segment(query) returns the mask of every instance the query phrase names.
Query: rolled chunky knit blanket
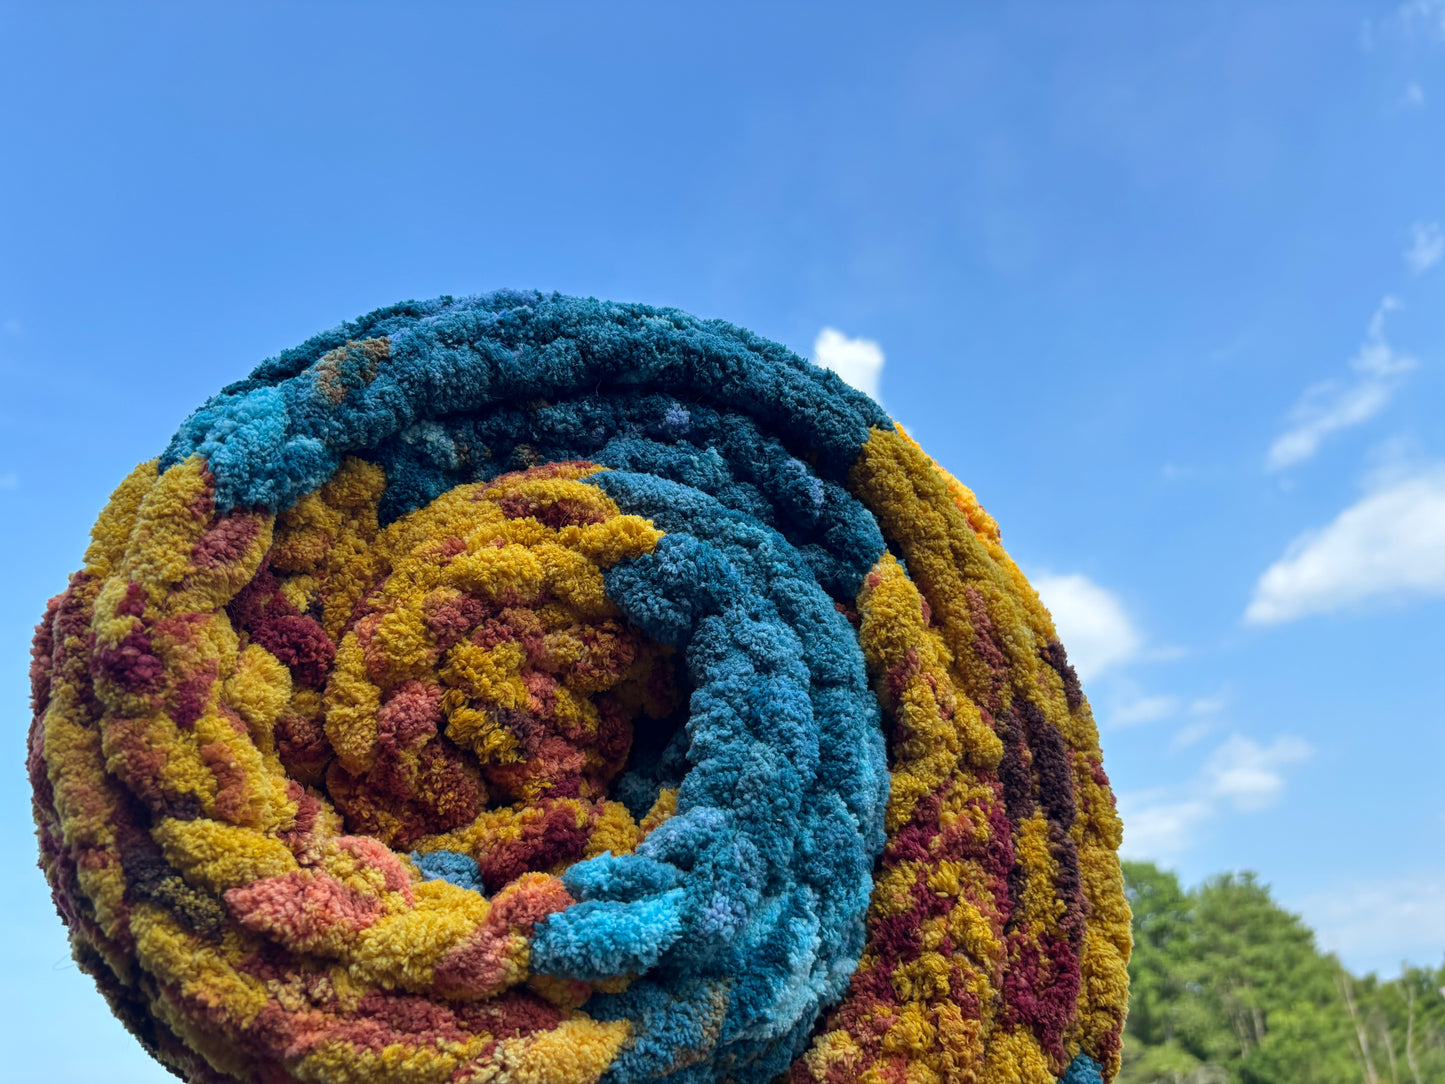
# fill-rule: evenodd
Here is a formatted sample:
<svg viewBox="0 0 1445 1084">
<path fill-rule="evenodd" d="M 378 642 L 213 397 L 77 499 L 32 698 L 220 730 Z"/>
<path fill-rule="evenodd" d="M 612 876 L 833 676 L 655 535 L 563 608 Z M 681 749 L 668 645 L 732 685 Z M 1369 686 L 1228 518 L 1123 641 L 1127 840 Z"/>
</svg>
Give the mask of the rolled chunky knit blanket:
<svg viewBox="0 0 1445 1084">
<path fill-rule="evenodd" d="M 1103 1082 L 1118 1070 L 1130 925 L 1116 853 L 1121 835 L 1089 708 L 1039 599 L 1002 548 L 996 523 L 868 398 L 778 345 L 724 323 L 631 304 L 506 292 L 394 306 L 319 336 L 266 362 L 195 411 L 162 454 L 122 481 L 94 528 L 84 567 L 48 608 L 35 636 L 29 766 L 43 867 L 78 961 L 150 1054 L 188 1081 L 351 1084 L 630 1084 L 634 1082 Z"/>
</svg>

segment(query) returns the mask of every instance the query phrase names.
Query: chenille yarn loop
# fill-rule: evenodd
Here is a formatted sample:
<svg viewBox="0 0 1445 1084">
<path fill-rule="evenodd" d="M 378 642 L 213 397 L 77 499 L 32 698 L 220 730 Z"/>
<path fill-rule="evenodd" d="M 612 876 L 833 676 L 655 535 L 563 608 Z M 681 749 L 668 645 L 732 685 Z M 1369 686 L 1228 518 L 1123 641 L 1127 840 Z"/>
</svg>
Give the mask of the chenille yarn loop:
<svg viewBox="0 0 1445 1084">
<path fill-rule="evenodd" d="M 724 323 L 641 306 L 508 291 L 386 308 L 280 354 L 197 409 L 158 460 L 136 467 L 99 517 L 82 569 L 50 604 L 35 637 L 29 765 L 43 866 L 78 962 L 152 1056 L 189 1081 L 439 1084 L 629 1084 L 633 1082 L 1104 1082 L 1118 1070 L 1130 932 L 1116 852 L 1121 834 L 1088 705 L 1040 601 L 1004 551 L 995 522 L 868 398 L 779 346 Z"/>
</svg>

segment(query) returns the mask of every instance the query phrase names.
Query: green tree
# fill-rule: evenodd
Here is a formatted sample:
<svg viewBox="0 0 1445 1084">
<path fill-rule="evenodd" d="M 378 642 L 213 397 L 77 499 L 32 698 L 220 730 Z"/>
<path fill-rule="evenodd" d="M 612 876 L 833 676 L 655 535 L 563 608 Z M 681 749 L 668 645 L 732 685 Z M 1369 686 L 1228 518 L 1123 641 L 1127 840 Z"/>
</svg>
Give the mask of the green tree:
<svg viewBox="0 0 1445 1084">
<path fill-rule="evenodd" d="M 1369 1044 L 1378 1079 L 1396 1084 L 1432 1084 L 1445 1081 L 1445 968 L 1435 969 L 1405 966 L 1399 978 L 1381 983 L 1372 976 L 1351 982 L 1350 993 L 1354 1008 L 1352 1022 L 1356 1027 L 1356 1048 L 1360 1049 L 1361 1037 Z"/>
<path fill-rule="evenodd" d="M 1147 863 L 1125 863 L 1126 886 L 1134 911 L 1135 951 L 1130 965 L 1131 1001 L 1120 1084 L 1353 1084 L 1361 1079 L 1360 1067 L 1351 1047 L 1351 1021 L 1335 980 L 1342 972 L 1335 958 L 1318 953 L 1312 933 L 1298 917 L 1280 908 L 1252 875 L 1222 875 L 1189 892 L 1182 889 L 1176 876 Z"/>
</svg>

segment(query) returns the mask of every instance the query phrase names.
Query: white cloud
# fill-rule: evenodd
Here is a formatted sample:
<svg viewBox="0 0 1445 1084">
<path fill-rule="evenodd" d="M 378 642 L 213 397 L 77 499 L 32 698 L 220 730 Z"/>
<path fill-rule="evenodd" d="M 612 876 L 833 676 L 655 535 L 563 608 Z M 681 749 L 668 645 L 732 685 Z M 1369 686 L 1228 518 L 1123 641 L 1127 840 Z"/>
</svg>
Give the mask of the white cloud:
<svg viewBox="0 0 1445 1084">
<path fill-rule="evenodd" d="M 1187 698 L 1173 695 L 1144 693 L 1126 679 L 1117 679 L 1111 683 L 1116 694 L 1107 709 L 1101 711 L 1095 704 L 1095 715 L 1111 728 L 1120 728 L 1150 724 L 1169 719 L 1179 719 L 1185 724 L 1173 743 L 1176 749 L 1191 744 L 1219 727 L 1217 717 L 1227 703 L 1227 694 L 1222 691 L 1211 696 Z M 1153 652 L 1144 652 L 1140 659 L 1152 658 Z"/>
<path fill-rule="evenodd" d="M 1285 786 L 1282 768 L 1306 760 L 1312 753 L 1311 747 L 1301 739 L 1286 736 L 1278 738 L 1269 746 L 1262 746 L 1248 738 L 1234 734 L 1215 750 L 1206 767 L 1209 794 L 1242 811 L 1258 811 L 1272 806 L 1282 794 Z"/>
<path fill-rule="evenodd" d="M 1410 229 L 1410 245 L 1403 254 L 1409 268 L 1416 274 L 1421 274 L 1437 264 L 1445 255 L 1445 233 L 1438 222 L 1415 222 Z"/>
<path fill-rule="evenodd" d="M 1220 714 L 1228 700 L 1228 693 L 1220 691 L 1210 697 L 1196 697 L 1190 701 L 1188 718 L 1169 742 L 1169 749 L 1177 752 L 1205 739 L 1220 727 Z"/>
<path fill-rule="evenodd" d="M 1213 805 L 1206 800 L 1162 801 L 1163 792 L 1155 790 L 1134 795 L 1119 795 L 1119 813 L 1124 825 L 1123 841 L 1120 851 L 1122 857 L 1167 862 L 1189 849 L 1197 825 L 1213 815 Z"/>
<path fill-rule="evenodd" d="M 1312 748 L 1300 738 L 1282 735 L 1266 746 L 1235 733 L 1214 749 L 1193 781 L 1181 787 L 1119 795 L 1119 807 L 1124 826 L 1123 856 L 1167 862 L 1192 847 L 1197 827 L 1228 812 L 1255 813 L 1273 806 L 1282 796 L 1286 786 L 1285 769 L 1312 756 Z"/>
<path fill-rule="evenodd" d="M 1425 103 L 1425 93 L 1421 85 L 1416 81 L 1411 80 L 1407 85 L 1401 97 L 1401 104 L 1406 107 L 1415 108 L 1422 108 Z"/>
<path fill-rule="evenodd" d="M 826 327 L 819 332 L 814 345 L 814 363 L 837 372 L 845 382 L 875 399 L 879 399 L 879 381 L 886 357 L 877 341 L 858 338 L 851 338 L 834 328 Z"/>
<path fill-rule="evenodd" d="M 1369 448 L 1365 457 L 1365 468 L 1362 479 L 1362 489 L 1366 492 L 1374 492 L 1392 485 L 1430 472 L 1433 468 L 1432 462 L 1424 451 L 1424 445 L 1412 434 L 1397 434 Z"/>
<path fill-rule="evenodd" d="M 1228 692 L 1222 691 L 1212 696 L 1193 698 L 1187 706 L 1187 721 L 1176 733 L 1171 742 L 1171 749 L 1176 751 L 1193 745 L 1218 729 L 1220 724 L 1218 717 L 1228 702 Z"/>
<path fill-rule="evenodd" d="M 1445 37 L 1445 0 L 1408 0 L 1399 7 L 1400 18 L 1409 30 L 1421 25 L 1438 36 Z"/>
<path fill-rule="evenodd" d="M 1081 679 L 1087 680 L 1113 666 L 1136 658 L 1142 646 L 1142 638 L 1116 596 L 1082 574 L 1060 575 L 1041 574 L 1032 577 L 1032 583 L 1052 615 L 1059 635 Z"/>
<path fill-rule="evenodd" d="M 1211 696 L 1194 698 L 1189 704 L 1189 711 L 1192 716 L 1211 716 L 1220 713 L 1228 702 L 1228 693 L 1223 690 Z"/>
<path fill-rule="evenodd" d="M 1304 533 L 1261 575 L 1244 616 L 1247 623 L 1273 624 L 1359 605 L 1370 599 L 1445 594 L 1445 469 L 1438 469 L 1396 481 L 1365 496 L 1322 529 Z"/>
<path fill-rule="evenodd" d="M 1192 719 L 1179 729 L 1170 742 L 1170 750 L 1175 751 L 1184 749 L 1194 745 L 1218 729 L 1217 721 L 1208 717 L 1200 718 L 1196 717 Z"/>
<path fill-rule="evenodd" d="M 1135 698 L 1112 711 L 1108 717 L 1110 724 L 1117 726 L 1130 726 L 1151 723 L 1176 715 L 1182 706 L 1178 698 L 1165 695 L 1146 695 Z"/>
<path fill-rule="evenodd" d="M 1390 401 L 1404 376 L 1417 366 L 1414 357 L 1397 352 L 1384 337 L 1384 323 L 1386 314 L 1402 306 L 1396 299 L 1386 296 L 1373 314 L 1364 342 L 1349 364 L 1359 378 L 1348 384 L 1330 380 L 1309 388 L 1291 413 L 1292 427 L 1278 437 L 1270 447 L 1265 469 L 1273 471 L 1294 465 L 1312 457 L 1326 437 L 1335 432 L 1363 423 L 1378 414 Z"/>
<path fill-rule="evenodd" d="M 1396 975 L 1402 960 L 1418 964 L 1438 965 L 1445 940 L 1445 872 L 1428 872 L 1387 880 L 1364 880 L 1337 885 L 1333 890 L 1308 897 L 1301 908 L 1325 950 L 1336 952 L 1353 971 L 1374 971 L 1384 977 Z"/>
</svg>

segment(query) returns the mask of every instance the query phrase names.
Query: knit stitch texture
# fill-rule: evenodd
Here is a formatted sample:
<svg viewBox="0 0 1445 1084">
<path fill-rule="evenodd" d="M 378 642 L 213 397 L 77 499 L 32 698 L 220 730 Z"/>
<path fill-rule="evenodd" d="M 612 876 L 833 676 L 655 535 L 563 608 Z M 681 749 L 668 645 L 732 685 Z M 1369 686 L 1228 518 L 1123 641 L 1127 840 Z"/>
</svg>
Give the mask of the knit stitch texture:
<svg viewBox="0 0 1445 1084">
<path fill-rule="evenodd" d="M 50 604 L 34 638 L 29 766 L 43 867 L 79 963 L 148 1052 L 185 1080 L 381 1084 L 629 1084 L 633 1082 L 1103 1084 L 1118 1070 L 1130 925 L 1116 853 L 1121 835 L 1089 708 L 1044 607 L 1002 547 L 995 521 L 868 398 L 782 347 L 735 327 L 669 310 L 534 293 L 502 292 L 381 309 L 276 356 L 193 412 L 160 458 L 135 468 L 99 517 L 82 569 Z"/>
</svg>

